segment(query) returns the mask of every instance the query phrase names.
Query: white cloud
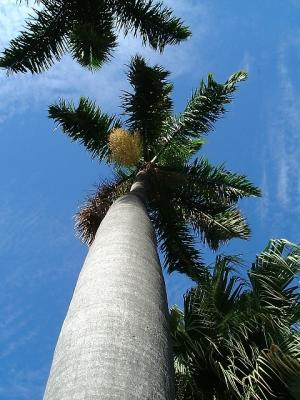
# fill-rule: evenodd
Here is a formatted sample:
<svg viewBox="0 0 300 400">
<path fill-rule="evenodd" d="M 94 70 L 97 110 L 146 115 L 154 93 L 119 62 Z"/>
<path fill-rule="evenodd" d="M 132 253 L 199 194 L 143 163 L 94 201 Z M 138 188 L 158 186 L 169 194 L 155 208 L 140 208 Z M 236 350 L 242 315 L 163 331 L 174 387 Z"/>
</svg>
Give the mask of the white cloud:
<svg viewBox="0 0 300 400">
<path fill-rule="evenodd" d="M 262 192 L 263 196 L 260 200 L 259 205 L 258 205 L 261 218 L 261 219 L 265 221 L 267 219 L 269 210 L 269 200 L 270 202 L 269 193 L 269 187 L 268 176 L 265 165 L 264 167 L 263 165 L 262 175 L 262 179 L 260 187 L 261 187 Z"/>
<path fill-rule="evenodd" d="M 168 47 L 162 55 L 153 51 L 147 47 L 142 47 L 139 39 L 135 39 L 130 36 L 124 38 L 120 36 L 119 45 L 112 60 L 96 73 L 92 74 L 73 62 L 70 56 L 65 57 L 47 72 L 39 75 L 20 74 L 7 77 L 3 70 L 0 74 L 1 87 L 0 96 L 0 122 L 18 113 L 22 113 L 29 109 L 33 111 L 41 108 L 46 109 L 47 105 L 60 97 L 71 97 L 76 98 L 80 95 L 90 96 L 99 102 L 103 107 L 116 109 L 119 102 L 118 98 L 121 90 L 126 88 L 125 65 L 135 53 L 141 53 L 153 62 L 162 64 L 171 71 L 173 78 L 189 71 L 199 70 L 199 66 L 196 67 L 197 53 L 205 35 L 208 18 L 206 9 L 194 1 L 187 4 L 182 0 L 170 1 L 166 2 L 173 8 L 176 14 L 181 16 L 193 29 L 193 38 L 179 46 Z M 9 0 L 4 0 L 0 7 L 0 29 L 2 36 L 0 43 L 1 48 L 4 48 L 20 29 L 28 10 L 25 5 L 18 7 Z"/>
<path fill-rule="evenodd" d="M 272 103 L 270 110 L 269 127 L 262 156 L 263 160 L 263 181 L 268 187 L 268 196 L 264 200 L 263 208 L 265 213 L 269 212 L 273 215 L 272 220 L 277 219 L 275 223 L 278 229 L 286 225 L 285 213 L 292 207 L 295 212 L 300 210 L 300 184 L 299 163 L 300 155 L 299 151 L 300 145 L 300 96 L 294 84 L 298 81 L 300 77 L 298 69 L 292 61 L 291 57 L 295 56 L 299 51 L 300 46 L 299 35 L 296 34 L 292 37 L 286 38 L 279 44 L 277 56 L 277 73 L 278 79 L 276 82 L 275 90 L 272 96 L 276 95 L 276 103 Z"/>
<path fill-rule="evenodd" d="M 252 64 L 253 64 L 254 60 L 252 56 L 249 51 L 245 51 L 243 56 L 240 68 L 250 73 L 250 69 Z"/>
<path fill-rule="evenodd" d="M 24 1 L 21 5 L 17 6 L 15 1 L 9 0 L 1 0 L 0 9 L 0 30 L 1 34 L 0 39 L 0 45 L 2 49 L 15 34 L 15 33 L 19 31 L 24 23 L 24 19 L 28 12 L 28 8 Z"/>
<path fill-rule="evenodd" d="M 277 192 L 279 201 L 284 208 L 287 208 L 295 194 L 300 199 L 299 155 L 300 135 L 300 116 L 299 112 L 300 106 L 300 97 L 294 87 L 295 76 L 293 76 L 293 72 L 287 61 L 287 52 L 293 47 L 288 43 L 281 45 L 279 53 L 278 69 L 280 80 L 280 109 L 278 117 L 277 128 L 276 132 L 277 136 L 275 152 L 277 160 L 278 175 Z"/>
<path fill-rule="evenodd" d="M 4 399 L 11 400 L 19 399 L 30 400 L 37 400 L 41 398 L 41 383 L 43 382 L 46 371 L 42 369 L 32 370 L 27 369 L 21 370 L 12 368 L 8 371 L 8 379 L 6 384 L 2 382 L 0 384 L 0 397 Z"/>
</svg>

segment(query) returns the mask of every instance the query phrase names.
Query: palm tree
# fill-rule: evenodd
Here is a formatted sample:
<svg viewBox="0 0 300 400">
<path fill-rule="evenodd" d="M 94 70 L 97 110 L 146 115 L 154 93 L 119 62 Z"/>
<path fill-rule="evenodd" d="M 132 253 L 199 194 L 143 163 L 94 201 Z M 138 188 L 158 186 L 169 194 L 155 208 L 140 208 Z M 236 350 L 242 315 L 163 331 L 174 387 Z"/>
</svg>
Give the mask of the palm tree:
<svg viewBox="0 0 300 400">
<path fill-rule="evenodd" d="M 187 293 L 184 302 L 184 312 L 175 306 L 171 311 L 171 323 L 175 357 L 177 390 L 176 399 L 181 400 L 224 400 L 255 400 L 272 399 L 295 400 L 300 398 L 300 335 L 299 331 L 300 313 L 299 275 L 300 269 L 300 247 L 284 240 L 271 240 L 266 249 L 257 257 L 248 274 L 248 281 L 235 274 L 237 266 L 241 266 L 241 260 L 235 257 L 221 256 L 217 257 L 212 273 L 202 274 L 201 283 Z"/>
<path fill-rule="evenodd" d="M 73 58 L 83 66 L 93 70 L 101 67 L 103 63 L 109 59 L 117 44 L 117 36 L 120 31 L 126 36 L 131 31 L 135 36 L 140 35 L 144 45 L 149 44 L 153 49 L 162 51 L 167 44 L 176 44 L 188 38 L 192 34 L 179 18 L 174 17 L 171 9 L 163 6 L 162 2 L 156 3 L 152 0 L 35 0 L 41 6 L 34 10 L 35 14 L 26 21 L 25 30 L 21 32 L 17 38 L 12 40 L 9 47 L 5 49 L 0 60 L 0 67 L 5 68 L 9 72 L 23 72 L 39 73 L 49 68 L 56 60 L 60 60 L 65 52 L 70 52 Z"/>
<path fill-rule="evenodd" d="M 72 140 L 81 142 L 94 157 L 113 164 L 116 180 L 104 182 L 77 214 L 77 228 L 82 238 L 91 246 L 80 276 L 58 341 L 46 390 L 45 399 L 140 399 L 173 399 L 173 363 L 171 355 L 165 287 L 157 252 L 154 225 L 170 272 L 178 270 L 197 280 L 202 266 L 199 252 L 195 247 L 193 231 L 213 249 L 233 237 L 248 238 L 249 228 L 236 206 L 237 201 L 243 197 L 259 195 L 259 191 L 245 177 L 230 173 L 223 166 L 213 167 L 204 158 L 188 162 L 202 146 L 204 135 L 213 128 L 213 124 L 225 111 L 225 105 L 230 102 L 237 83 L 246 77 L 244 72 L 235 73 L 225 84 L 217 84 L 210 75 L 193 94 L 183 113 L 178 116 L 172 116 L 171 85 L 167 78 L 169 73 L 159 66 L 149 67 L 141 57 L 134 57 L 130 65 L 128 76 L 134 91 L 123 95 L 122 106 L 127 119 L 124 123 L 115 116 L 106 114 L 87 98 L 81 98 L 77 106 L 62 100 L 50 107 L 49 114 Z"/>
</svg>

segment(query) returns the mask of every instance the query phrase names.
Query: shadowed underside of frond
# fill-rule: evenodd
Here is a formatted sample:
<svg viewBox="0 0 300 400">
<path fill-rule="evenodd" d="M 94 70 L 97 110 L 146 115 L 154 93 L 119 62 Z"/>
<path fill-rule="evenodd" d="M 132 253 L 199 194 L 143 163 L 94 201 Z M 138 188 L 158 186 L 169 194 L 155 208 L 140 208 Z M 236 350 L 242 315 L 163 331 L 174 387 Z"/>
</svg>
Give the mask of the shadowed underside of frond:
<svg viewBox="0 0 300 400">
<path fill-rule="evenodd" d="M 111 183 L 105 183 L 98 187 L 95 192 L 91 194 L 80 208 L 78 212 L 75 216 L 75 228 L 81 240 L 89 245 L 93 242 L 99 226 L 113 202 L 115 200 L 120 196 L 128 192 L 130 188 L 131 184 L 130 180 L 128 181 L 119 180 Z"/>
</svg>

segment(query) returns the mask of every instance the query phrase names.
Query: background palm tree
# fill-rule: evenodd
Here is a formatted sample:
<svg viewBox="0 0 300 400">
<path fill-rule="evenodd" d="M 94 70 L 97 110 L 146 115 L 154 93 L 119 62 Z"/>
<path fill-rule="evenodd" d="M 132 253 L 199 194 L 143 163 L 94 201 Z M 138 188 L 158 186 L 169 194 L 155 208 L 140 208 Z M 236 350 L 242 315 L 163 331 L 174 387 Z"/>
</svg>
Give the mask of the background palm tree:
<svg viewBox="0 0 300 400">
<path fill-rule="evenodd" d="M 10 72 L 25 72 L 38 73 L 48 69 L 56 60 L 60 60 L 64 53 L 70 52 L 73 58 L 79 62 L 82 66 L 94 69 L 101 67 L 104 62 L 108 60 L 117 44 L 117 36 L 120 31 L 126 36 L 130 31 L 135 36 L 140 35 L 144 45 L 149 44 L 153 49 L 162 51 L 167 44 L 176 44 L 187 38 L 192 34 L 179 18 L 174 17 L 171 9 L 163 6 L 162 2 L 156 3 L 152 0 L 37 0 L 36 2 L 42 7 L 34 10 L 35 14 L 26 21 L 25 29 L 17 38 L 12 40 L 9 47 L 5 49 L 0 60 L 0 66 Z"/>
<path fill-rule="evenodd" d="M 178 270 L 197 280 L 202 266 L 198 251 L 194 245 L 193 229 L 212 248 L 233 237 L 248 238 L 249 228 L 235 205 L 240 197 L 259 195 L 259 191 L 245 177 L 230 173 L 222 167 L 213 167 L 204 159 L 195 159 L 188 165 L 188 160 L 199 150 L 203 142 L 202 136 L 212 129 L 214 121 L 223 114 L 239 81 L 245 79 L 245 73 L 236 73 L 223 85 L 216 83 L 211 76 L 195 91 L 184 112 L 178 116 L 172 116 L 171 85 L 167 79 L 169 73 L 159 66 L 149 67 L 141 57 L 135 57 L 130 64 L 128 76 L 134 92 L 124 94 L 122 105 L 127 118 L 124 129 L 120 120 L 104 113 L 90 100 L 81 98 L 77 107 L 63 100 L 49 108 L 49 116 L 56 120 L 71 139 L 81 142 L 95 157 L 113 164 L 116 176 L 115 181 L 104 183 L 79 212 L 76 225 L 84 240 L 92 245 L 79 278 L 71 304 L 58 341 L 44 399 L 92 398 L 101 394 L 102 399 L 118 398 L 127 399 L 155 398 L 174 399 L 172 367 L 165 288 L 156 248 L 156 243 L 151 220 L 156 228 L 169 270 Z"/>
<path fill-rule="evenodd" d="M 300 247 L 284 240 L 271 240 L 266 249 L 257 257 L 248 274 L 248 280 L 235 273 L 237 268 L 243 266 L 242 261 L 235 257 L 221 256 L 217 257 L 212 272 L 201 276 L 201 283 L 185 295 L 184 312 L 175 306 L 171 311 L 172 331 L 175 356 L 177 391 L 176 400 L 209 399 L 221 400 L 226 399 L 260 400 L 265 399 L 300 399 L 300 336 L 299 332 L 300 310 L 299 276 L 300 264 Z"/>
</svg>

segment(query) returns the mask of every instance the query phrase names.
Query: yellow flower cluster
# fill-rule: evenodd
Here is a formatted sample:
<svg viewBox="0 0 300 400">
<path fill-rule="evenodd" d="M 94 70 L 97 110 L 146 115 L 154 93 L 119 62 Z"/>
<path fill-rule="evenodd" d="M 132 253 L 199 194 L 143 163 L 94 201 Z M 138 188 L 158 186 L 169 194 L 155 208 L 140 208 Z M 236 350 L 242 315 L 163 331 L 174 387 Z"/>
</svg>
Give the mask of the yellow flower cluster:
<svg viewBox="0 0 300 400">
<path fill-rule="evenodd" d="M 109 145 L 111 152 L 111 160 L 116 163 L 120 165 L 136 165 L 139 161 L 141 157 L 142 149 L 142 145 L 141 138 L 139 133 L 135 133 L 131 134 L 127 130 L 120 128 L 116 128 L 111 131 L 109 137 Z"/>
</svg>

